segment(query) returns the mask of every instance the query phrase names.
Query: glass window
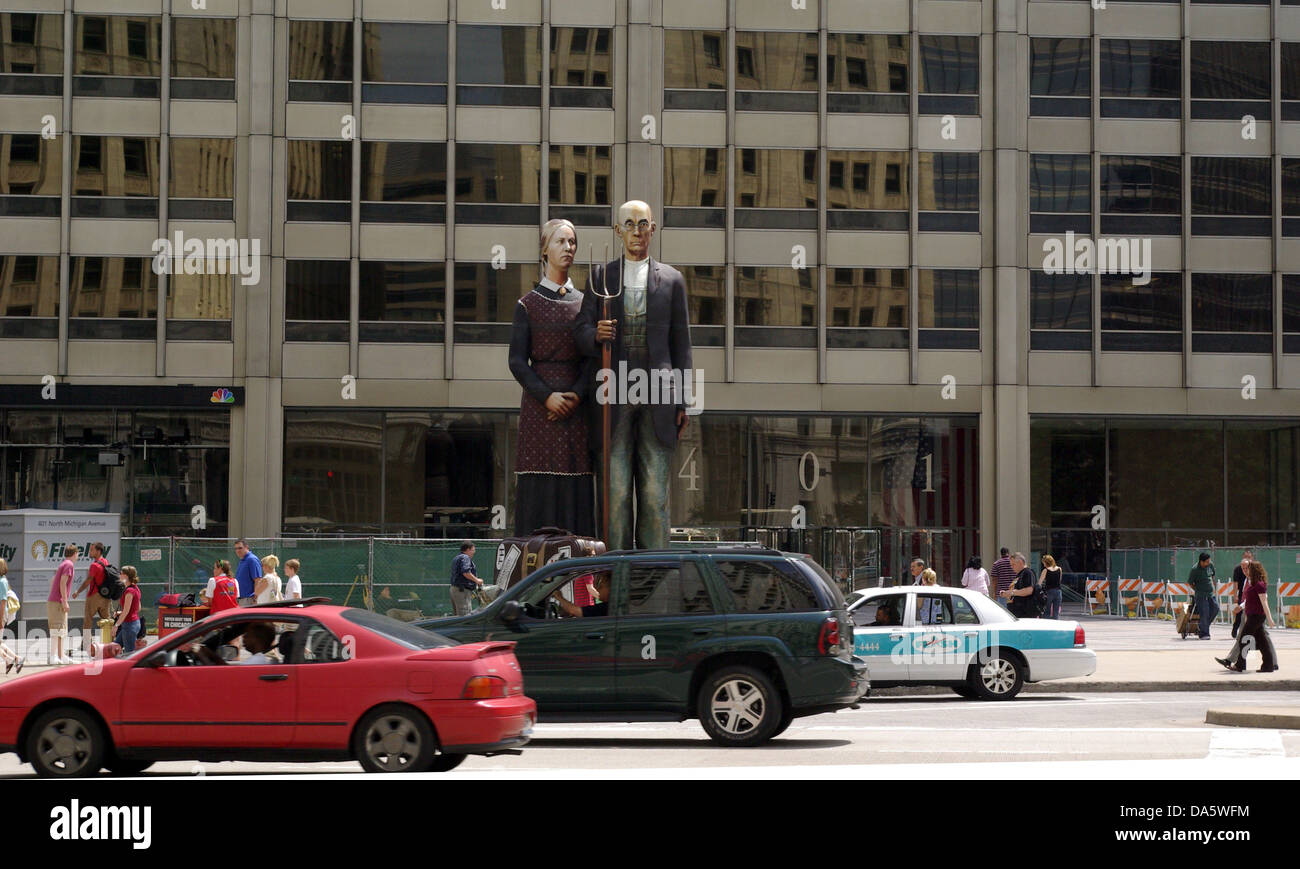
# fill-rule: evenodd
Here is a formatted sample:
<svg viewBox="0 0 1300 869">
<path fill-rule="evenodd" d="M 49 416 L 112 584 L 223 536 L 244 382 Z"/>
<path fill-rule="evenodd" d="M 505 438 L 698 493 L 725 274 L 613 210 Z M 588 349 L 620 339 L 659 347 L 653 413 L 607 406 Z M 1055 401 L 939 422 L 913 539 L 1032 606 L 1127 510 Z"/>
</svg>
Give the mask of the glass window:
<svg viewBox="0 0 1300 869">
<path fill-rule="evenodd" d="M 1181 213 L 1181 158 L 1176 156 L 1118 155 L 1102 155 L 1100 167 L 1101 175 L 1100 184 L 1101 212 L 1117 214 L 1157 214 L 1172 215 Z"/>
<path fill-rule="evenodd" d="M 828 306 L 832 313 L 831 326 L 840 327 L 905 329 L 908 325 L 907 314 L 909 303 L 909 270 L 905 268 L 835 268 L 828 281 Z"/>
<path fill-rule="evenodd" d="M 458 202 L 473 203 L 521 203 L 534 204 L 540 201 L 539 177 L 540 173 L 540 145 L 483 144 L 457 142 L 456 147 L 456 170 L 457 174 L 456 197 Z"/>
<path fill-rule="evenodd" d="M 186 274 L 179 272 L 170 276 L 167 282 L 166 314 L 167 320 L 230 320 L 232 313 L 232 288 L 235 277 L 215 272 L 225 264 L 215 264 L 215 268 L 209 267 L 206 274 Z"/>
<path fill-rule="evenodd" d="M 17 74 L 35 74 L 61 76 L 63 69 L 63 14 L 43 14 L 10 12 L 0 14 L 0 73 Z"/>
<path fill-rule="evenodd" d="M 142 197 L 157 197 L 159 193 L 158 172 L 160 139 L 156 138 L 73 136 L 73 147 L 75 171 L 73 196 Z"/>
<path fill-rule="evenodd" d="M 1194 156 L 1191 160 L 1191 181 L 1192 213 L 1198 215 L 1272 215 L 1272 185 L 1271 158 L 1218 157 Z"/>
<path fill-rule="evenodd" d="M 923 625 L 945 626 L 953 623 L 952 609 L 949 595 L 918 595 L 916 609 L 916 623 Z"/>
<path fill-rule="evenodd" d="M 77 14 L 75 18 L 75 40 L 78 48 L 74 57 L 74 75 L 104 75 L 158 78 L 161 74 L 161 16 L 99 16 Z"/>
<path fill-rule="evenodd" d="M 1091 289 L 1092 281 L 1090 275 L 1051 274 L 1033 270 L 1030 274 L 1030 316 L 1032 329 L 1055 330 L 1091 330 Z"/>
<path fill-rule="evenodd" d="M 633 564 L 628 567 L 627 590 L 627 616 L 653 616 L 677 614 L 702 614 L 714 612 L 708 591 L 694 563 L 683 561 L 663 564 Z"/>
<path fill-rule="evenodd" d="M 350 308 L 350 263 L 346 260 L 287 260 L 285 266 L 285 320 L 308 321 L 348 321 Z"/>
<path fill-rule="evenodd" d="M 1282 42 L 1281 47 L 1281 99 L 1293 101 L 1300 100 L 1300 42 Z"/>
<path fill-rule="evenodd" d="M 291 20 L 289 24 L 289 77 L 291 81 L 332 82 L 343 82 L 350 85 L 353 77 L 353 23 L 349 21 L 313 21 Z"/>
<path fill-rule="evenodd" d="M 1282 214 L 1286 217 L 1300 217 L 1300 158 L 1282 158 Z"/>
<path fill-rule="evenodd" d="M 1055 213 L 1091 213 L 1091 158 L 1085 154 L 1032 154 L 1030 160 L 1030 212 Z"/>
<path fill-rule="evenodd" d="M 1085 38 L 1031 37 L 1031 94 L 1035 96 L 1089 96 L 1091 92 L 1091 41 Z"/>
<path fill-rule="evenodd" d="M 580 205 L 610 205 L 610 183 L 613 166 L 609 147 L 567 146 L 552 145 L 549 150 L 550 172 L 550 198 L 552 203 Z"/>
<path fill-rule="evenodd" d="M 288 152 L 288 171 L 287 200 L 350 202 L 352 186 L 352 142 L 332 141 L 289 140 L 287 144 Z"/>
<path fill-rule="evenodd" d="M 1181 332 L 1183 317 L 1182 292 L 1183 278 L 1181 273 L 1153 273 L 1148 284 L 1136 286 L 1129 275 L 1101 275 L 1101 325 L 1103 330 Z"/>
<path fill-rule="evenodd" d="M 873 597 L 856 608 L 853 613 L 854 628 L 874 628 L 902 626 L 907 594 L 887 594 Z"/>
<path fill-rule="evenodd" d="M 7 255 L 0 257 L 0 317 L 33 317 L 54 318 L 58 316 L 59 287 L 59 256 Z"/>
<path fill-rule="evenodd" d="M 539 27 L 484 25 L 462 25 L 457 27 L 457 75 L 459 84 L 476 85 L 492 85 L 541 86 L 541 35 Z"/>
<path fill-rule="evenodd" d="M 418 83 L 443 84 L 448 81 L 447 25 L 439 23 L 387 22 L 365 21 L 363 25 L 362 81 L 378 83 Z"/>
<path fill-rule="evenodd" d="M 664 152 L 664 206 L 669 207 L 683 207 L 702 206 L 723 208 L 726 201 L 726 148 L 714 148 L 665 147 Z"/>
<path fill-rule="evenodd" d="M 445 202 L 446 196 L 447 144 L 435 142 L 387 142 L 363 141 L 362 146 L 362 183 L 361 198 L 363 202 Z"/>
<path fill-rule="evenodd" d="M 533 288 L 539 276 L 537 264 L 508 264 L 503 268 L 496 268 L 486 263 L 457 262 L 455 269 L 455 318 L 458 323 L 511 323 L 518 300 Z M 571 272 L 576 286 L 580 284 Z"/>
<path fill-rule="evenodd" d="M 171 76 L 180 78 L 234 79 L 237 54 L 237 20 L 232 18 L 201 18 L 175 15 L 172 19 Z"/>
<path fill-rule="evenodd" d="M 1193 273 L 1191 281 L 1193 330 L 1197 332 L 1224 332 L 1271 333 L 1273 328 L 1272 308 L 1273 296 L 1273 280 L 1270 274 L 1229 274 Z"/>
<path fill-rule="evenodd" d="M 1102 97 L 1159 98 L 1178 99 L 1182 95 L 1181 43 L 1175 40 L 1124 39 L 1103 39 L 1101 45 L 1101 59 L 1100 80 Z"/>
<path fill-rule="evenodd" d="M 818 50 L 818 37 L 816 33 L 770 32 L 754 32 L 738 31 L 736 35 L 737 90 L 778 91 L 815 91 L 819 88 L 816 73 Z M 813 63 L 813 74 L 810 78 L 806 73 L 804 59 L 811 55 Z"/>
<path fill-rule="evenodd" d="M 975 269 L 920 269 L 919 274 L 919 328 L 960 329 L 977 329 L 979 325 L 979 271 Z"/>
<path fill-rule="evenodd" d="M 383 480 L 383 414 L 375 412 L 286 411 L 285 416 L 284 467 L 284 526 L 288 528 L 379 530 L 382 519 L 381 485 Z"/>
<path fill-rule="evenodd" d="M 921 94 L 953 94 L 974 95 L 979 93 L 979 36 L 959 36 L 921 35 L 919 39 L 921 63 Z"/>
<path fill-rule="evenodd" d="M 840 164 L 846 184 L 829 189 L 828 207 L 832 209 L 889 210 L 908 210 L 910 206 L 910 190 L 907 182 L 910 159 L 907 152 L 895 151 L 827 151 L 828 165 Z"/>
<path fill-rule="evenodd" d="M 753 173 L 747 169 L 736 174 L 736 206 L 744 208 L 783 208 L 787 209 L 816 208 L 817 187 L 815 150 L 768 149 L 742 149 L 741 161 L 752 161 Z M 813 177 L 809 179 L 805 169 L 810 154 L 813 161 Z"/>
<path fill-rule="evenodd" d="M 972 625 L 980 623 L 978 616 L 969 603 L 962 597 L 953 595 L 948 598 L 952 609 L 952 623 L 959 625 L 968 624 Z"/>
<path fill-rule="evenodd" d="M 807 579 L 791 566 L 783 563 L 762 561 L 716 559 L 715 563 L 733 597 L 736 611 L 742 613 L 817 611 L 822 605 Z"/>
<path fill-rule="evenodd" d="M 725 89 L 727 80 L 725 47 L 727 40 L 726 31 L 709 31 L 664 29 L 664 89 Z"/>
<path fill-rule="evenodd" d="M 685 266 L 680 269 L 685 275 L 689 289 L 687 299 L 690 322 L 693 325 L 708 326 L 725 326 L 725 269 L 717 266 Z"/>
<path fill-rule="evenodd" d="M 552 86 L 565 86 L 611 88 L 613 83 L 613 67 L 611 51 L 611 30 L 607 28 L 565 27 L 555 26 L 551 31 L 550 82 Z"/>
<path fill-rule="evenodd" d="M 1109 420 L 1110 507 L 1108 516 L 1110 528 L 1155 529 L 1215 529 L 1224 526 L 1223 450 L 1224 446 L 1222 424 L 1218 422 L 1168 422 Z M 1189 469 L 1206 469 L 1199 473 L 1189 473 Z"/>
<path fill-rule="evenodd" d="M 828 34 L 827 90 L 834 92 L 859 92 L 907 94 L 910 60 L 907 36 L 894 36 L 883 34 L 853 34 L 832 32 Z"/>
<path fill-rule="evenodd" d="M 0 195 L 26 195 L 57 196 L 61 194 L 61 145 L 58 139 L 47 140 L 36 134 L 0 134 Z"/>
<path fill-rule="evenodd" d="M 173 136 L 169 138 L 170 152 L 169 175 L 169 194 L 171 198 L 233 199 L 235 139 L 221 138 L 194 138 Z"/>
<path fill-rule="evenodd" d="M 339 639 L 328 629 L 315 620 L 304 619 L 297 629 L 298 636 L 293 658 L 284 662 L 289 663 L 329 663 L 345 661 L 351 657 L 349 651 Z M 356 610 L 349 610 L 344 613 L 345 619 L 348 612 L 356 612 Z M 451 645 L 450 641 L 446 641 L 444 645 Z M 394 624 L 402 624 L 393 619 Z"/>
<path fill-rule="evenodd" d="M 735 280 L 735 325 L 740 326 L 816 326 L 815 307 L 818 295 L 811 279 L 811 270 L 772 266 L 738 268 Z"/>
<path fill-rule="evenodd" d="M 1271 98 L 1271 50 L 1268 42 L 1204 41 L 1191 41 L 1191 95 L 1193 99 L 1266 100 Z"/>
<path fill-rule="evenodd" d="M 70 316 L 78 318 L 152 318 L 156 316 L 157 304 L 157 276 L 151 268 L 152 260 L 148 258 L 104 257 L 74 257 L 70 261 L 71 283 L 69 304 L 71 309 Z"/>
<path fill-rule="evenodd" d="M 1259 422 L 1228 420 L 1226 424 L 1227 518 L 1229 528 L 1276 531 L 1286 528 L 1294 535 L 1300 516 L 1300 428 L 1293 423 Z M 1269 541 L 1295 544 L 1296 539 Z"/>
<path fill-rule="evenodd" d="M 1300 275 L 1283 275 L 1283 331 L 1287 333 L 1300 333 Z"/>
<path fill-rule="evenodd" d="M 445 298 L 445 263 L 398 261 L 391 262 L 364 261 L 360 263 L 360 319 L 364 321 L 387 322 L 440 322 L 444 320 Z"/>
<path fill-rule="evenodd" d="M 919 156 L 919 208 L 923 211 L 978 211 L 980 190 L 979 153 L 949 152 L 921 152 Z"/>
</svg>

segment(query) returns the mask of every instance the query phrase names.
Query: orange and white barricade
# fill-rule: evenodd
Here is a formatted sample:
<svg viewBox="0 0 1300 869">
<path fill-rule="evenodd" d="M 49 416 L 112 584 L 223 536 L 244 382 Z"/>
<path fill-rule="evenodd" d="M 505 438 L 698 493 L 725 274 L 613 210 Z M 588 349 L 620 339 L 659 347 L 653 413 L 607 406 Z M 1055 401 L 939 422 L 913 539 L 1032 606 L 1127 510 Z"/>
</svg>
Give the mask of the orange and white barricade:
<svg viewBox="0 0 1300 869">
<path fill-rule="evenodd" d="M 1230 581 L 1216 584 L 1215 590 L 1220 612 L 1218 621 L 1231 624 L 1233 620 L 1233 608 L 1237 605 L 1238 588 L 1235 582 Z"/>
<path fill-rule="evenodd" d="M 1184 604 L 1190 611 L 1194 598 L 1194 589 L 1190 583 L 1182 582 L 1165 582 L 1167 608 L 1172 617 L 1177 618 L 1177 607 Z"/>
<path fill-rule="evenodd" d="M 1085 589 L 1084 612 L 1096 615 L 1098 607 L 1102 607 L 1108 616 L 1111 612 L 1111 602 L 1109 597 L 1110 579 L 1087 579 L 1085 583 Z"/>
<path fill-rule="evenodd" d="M 1139 589 L 1139 604 L 1138 608 L 1140 617 L 1150 617 L 1164 607 L 1166 589 L 1166 583 L 1162 581 L 1141 581 Z"/>
<path fill-rule="evenodd" d="M 1300 628 L 1300 599 L 1300 582 L 1280 582 L 1276 584 L 1277 594 L 1277 604 L 1275 620 L 1279 627 L 1292 628 Z M 1292 602 L 1288 603 L 1289 598 Z"/>
<path fill-rule="evenodd" d="M 1126 579 L 1121 577 L 1118 581 L 1118 599 L 1117 603 L 1120 615 L 1124 615 L 1128 617 L 1140 617 L 1138 612 L 1141 602 L 1141 587 L 1143 582 L 1141 578 Z"/>
</svg>

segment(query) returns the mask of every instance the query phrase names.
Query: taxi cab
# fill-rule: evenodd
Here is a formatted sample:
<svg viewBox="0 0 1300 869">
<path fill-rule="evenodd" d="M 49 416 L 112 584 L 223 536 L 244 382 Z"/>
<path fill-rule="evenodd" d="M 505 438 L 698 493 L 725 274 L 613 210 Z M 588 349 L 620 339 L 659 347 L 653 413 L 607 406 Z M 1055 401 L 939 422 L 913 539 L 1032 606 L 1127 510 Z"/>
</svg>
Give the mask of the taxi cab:
<svg viewBox="0 0 1300 869">
<path fill-rule="evenodd" d="M 985 595 L 964 589 L 939 586 L 900 586 L 859 590 L 850 596 L 848 608 L 854 623 L 854 654 L 867 662 L 872 688 L 920 685 L 947 686 L 963 697 L 991 700 L 1013 699 L 1026 683 L 1091 675 L 1096 669 L 1096 653 L 1086 647 L 1084 628 L 1074 621 L 1017 618 Z"/>
</svg>

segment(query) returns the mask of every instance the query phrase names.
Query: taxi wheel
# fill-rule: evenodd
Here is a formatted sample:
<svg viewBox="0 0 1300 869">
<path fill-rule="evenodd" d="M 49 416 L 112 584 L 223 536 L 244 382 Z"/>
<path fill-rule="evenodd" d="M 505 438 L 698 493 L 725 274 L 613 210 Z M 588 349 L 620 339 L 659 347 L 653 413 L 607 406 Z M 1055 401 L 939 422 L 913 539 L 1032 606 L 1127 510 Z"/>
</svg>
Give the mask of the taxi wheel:
<svg viewBox="0 0 1300 869">
<path fill-rule="evenodd" d="M 367 772 L 384 773 L 421 772 L 429 770 L 438 756 L 436 738 L 428 720 L 415 709 L 397 704 L 379 706 L 364 717 L 355 731 L 353 750 L 356 758 Z"/>
<path fill-rule="evenodd" d="M 701 687 L 697 702 L 697 708 L 702 726 L 714 741 L 725 746 L 746 747 L 761 744 L 777 734 L 786 713 L 780 693 L 766 675 L 755 669 L 743 666 L 724 666 L 708 676 Z"/>
<path fill-rule="evenodd" d="M 27 741 L 27 758 L 40 777 L 72 778 L 97 775 L 103 764 L 108 742 L 100 725 L 90 713 L 76 707 L 59 707 L 46 712 L 37 719 L 30 729 Z"/>
<path fill-rule="evenodd" d="M 975 697 L 984 700 L 1010 700 L 1019 693 L 1024 683 L 1022 668 L 1016 659 L 995 648 L 980 654 L 972 665 L 969 677 L 970 688 Z"/>
</svg>

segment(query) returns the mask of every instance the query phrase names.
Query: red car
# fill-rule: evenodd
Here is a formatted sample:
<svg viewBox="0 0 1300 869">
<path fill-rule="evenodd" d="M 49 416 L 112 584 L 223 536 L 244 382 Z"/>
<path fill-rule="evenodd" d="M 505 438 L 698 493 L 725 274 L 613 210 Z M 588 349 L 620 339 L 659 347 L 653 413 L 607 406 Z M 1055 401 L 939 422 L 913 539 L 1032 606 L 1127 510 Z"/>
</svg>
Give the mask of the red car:
<svg viewBox="0 0 1300 869">
<path fill-rule="evenodd" d="M 229 610 L 127 656 L 26 676 L 0 686 L 0 752 L 14 751 L 41 776 L 73 777 L 97 774 L 101 767 L 123 774 L 140 772 L 157 760 L 356 760 L 370 772 L 445 771 L 458 766 L 468 754 L 514 753 L 527 742 L 536 717 L 535 703 L 523 694 L 523 681 L 512 642 L 459 643 L 367 610 L 324 605 L 319 598 Z"/>
</svg>

